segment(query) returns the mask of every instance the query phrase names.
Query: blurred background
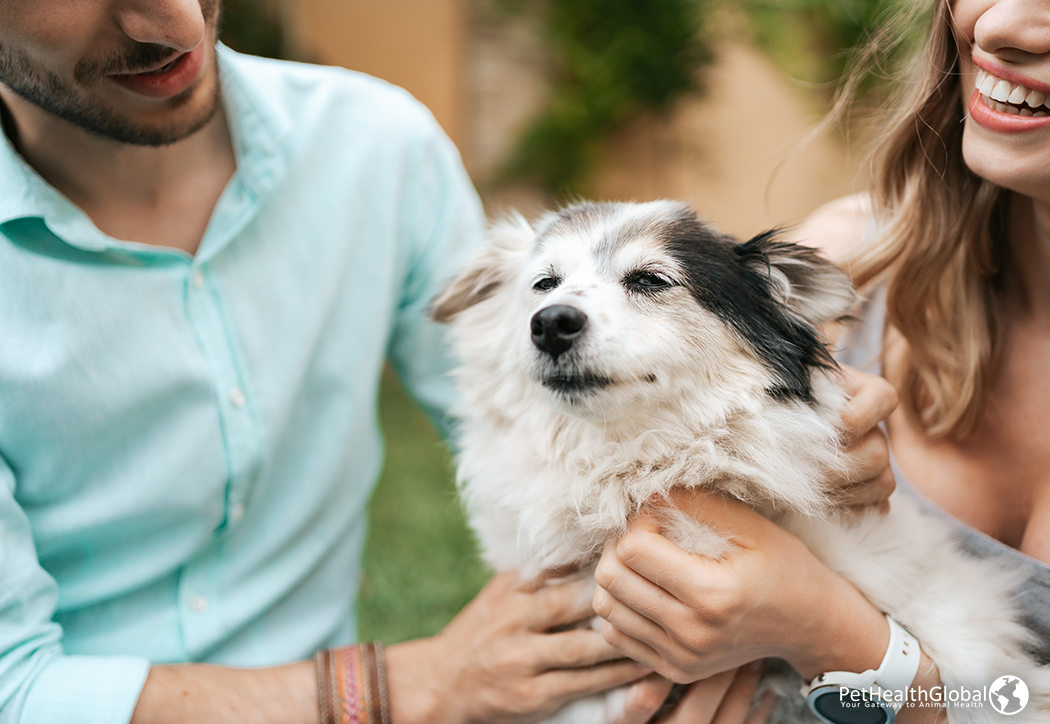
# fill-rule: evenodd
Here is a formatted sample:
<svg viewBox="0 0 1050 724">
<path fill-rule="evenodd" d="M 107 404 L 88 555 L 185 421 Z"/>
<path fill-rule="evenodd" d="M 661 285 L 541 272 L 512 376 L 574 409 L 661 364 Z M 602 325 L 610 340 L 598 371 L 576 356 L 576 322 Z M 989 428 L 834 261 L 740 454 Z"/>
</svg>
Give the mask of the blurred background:
<svg viewBox="0 0 1050 724">
<path fill-rule="evenodd" d="M 491 217 L 514 207 L 529 216 L 567 199 L 584 197 L 615 200 L 684 199 L 725 230 L 744 237 L 772 226 L 796 223 L 822 203 L 866 187 L 862 172 L 872 113 L 888 96 L 890 71 L 866 78 L 855 114 L 819 134 L 812 133 L 827 113 L 851 53 L 911 0 L 224 0 L 223 41 L 242 52 L 345 67 L 375 75 L 405 88 L 428 106 L 459 149 Z M 387 441 L 387 467 L 371 504 L 371 528 L 359 608 L 361 637 L 389 642 L 436 633 L 476 592 L 490 575 L 479 565 L 455 495 L 450 458 L 428 423 L 389 374 L 384 381 L 381 414 Z"/>
</svg>

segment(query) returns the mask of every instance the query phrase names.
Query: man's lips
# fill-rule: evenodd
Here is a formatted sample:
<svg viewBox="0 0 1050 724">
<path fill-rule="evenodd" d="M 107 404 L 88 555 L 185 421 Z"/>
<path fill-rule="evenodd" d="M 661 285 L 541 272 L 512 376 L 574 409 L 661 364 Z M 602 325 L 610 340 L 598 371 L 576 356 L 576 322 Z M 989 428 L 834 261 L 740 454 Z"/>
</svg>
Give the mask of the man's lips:
<svg viewBox="0 0 1050 724">
<path fill-rule="evenodd" d="M 205 44 L 201 43 L 192 50 L 160 64 L 154 68 L 143 72 L 131 74 L 119 74 L 108 76 L 115 82 L 135 94 L 153 99 L 165 99 L 173 97 L 187 90 L 200 78 L 204 65 L 204 54 Z"/>
</svg>

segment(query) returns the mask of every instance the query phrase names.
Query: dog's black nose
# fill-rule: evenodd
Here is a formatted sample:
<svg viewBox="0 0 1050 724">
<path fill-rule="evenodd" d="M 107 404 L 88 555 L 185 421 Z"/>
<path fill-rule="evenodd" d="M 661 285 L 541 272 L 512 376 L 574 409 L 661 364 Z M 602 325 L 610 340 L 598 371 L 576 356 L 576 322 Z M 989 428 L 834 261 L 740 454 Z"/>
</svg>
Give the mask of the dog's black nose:
<svg viewBox="0 0 1050 724">
<path fill-rule="evenodd" d="M 555 358 L 570 349 L 584 330 L 587 320 L 586 314 L 576 308 L 564 305 L 554 305 L 540 310 L 532 317 L 531 324 L 532 341 L 537 348 Z"/>
</svg>

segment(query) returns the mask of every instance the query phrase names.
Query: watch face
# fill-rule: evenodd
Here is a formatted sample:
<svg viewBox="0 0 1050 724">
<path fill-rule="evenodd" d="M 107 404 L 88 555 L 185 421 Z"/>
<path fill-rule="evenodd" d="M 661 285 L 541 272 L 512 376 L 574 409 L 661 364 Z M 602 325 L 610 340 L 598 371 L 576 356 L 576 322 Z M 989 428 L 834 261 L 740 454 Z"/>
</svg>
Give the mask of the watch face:
<svg viewBox="0 0 1050 724">
<path fill-rule="evenodd" d="M 856 692 L 859 696 L 842 696 L 838 686 L 819 689 L 809 695 L 808 702 L 812 710 L 825 721 L 831 724 L 889 724 L 892 720 L 892 710 L 880 701 L 873 699 L 862 692 Z"/>
</svg>

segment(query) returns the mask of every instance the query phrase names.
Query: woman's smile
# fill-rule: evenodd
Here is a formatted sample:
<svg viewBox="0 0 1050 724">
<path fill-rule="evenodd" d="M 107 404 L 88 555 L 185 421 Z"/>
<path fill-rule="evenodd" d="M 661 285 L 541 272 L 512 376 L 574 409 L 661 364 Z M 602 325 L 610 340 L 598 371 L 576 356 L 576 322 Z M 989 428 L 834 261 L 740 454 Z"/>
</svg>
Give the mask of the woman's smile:
<svg viewBox="0 0 1050 724">
<path fill-rule="evenodd" d="M 1050 107 L 1047 94 L 1028 86 L 1011 82 L 979 67 L 976 73 L 975 86 L 984 104 L 1001 113 L 1039 118 L 1050 115 Z"/>
</svg>

